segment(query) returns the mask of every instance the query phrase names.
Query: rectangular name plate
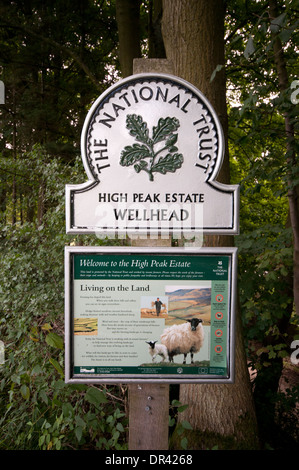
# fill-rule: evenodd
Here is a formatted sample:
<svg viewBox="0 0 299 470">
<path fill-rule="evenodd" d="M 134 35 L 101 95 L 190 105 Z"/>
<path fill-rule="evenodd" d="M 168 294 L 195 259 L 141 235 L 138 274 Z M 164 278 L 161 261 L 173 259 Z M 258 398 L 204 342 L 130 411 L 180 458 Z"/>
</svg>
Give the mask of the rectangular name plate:
<svg viewBox="0 0 299 470">
<path fill-rule="evenodd" d="M 65 383 L 128 383 L 132 382 L 189 383 L 234 383 L 234 340 L 237 248 L 211 248 L 191 249 L 170 248 L 72 247 L 65 247 L 65 334 L 66 350 Z"/>
</svg>

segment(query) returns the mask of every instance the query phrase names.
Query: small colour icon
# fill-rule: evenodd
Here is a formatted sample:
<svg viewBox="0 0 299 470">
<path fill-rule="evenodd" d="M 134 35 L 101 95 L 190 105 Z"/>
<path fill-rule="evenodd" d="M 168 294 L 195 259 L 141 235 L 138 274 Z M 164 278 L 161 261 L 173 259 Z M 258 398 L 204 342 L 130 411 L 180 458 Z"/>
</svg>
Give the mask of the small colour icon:
<svg viewBox="0 0 299 470">
<path fill-rule="evenodd" d="M 218 302 L 222 302 L 223 300 L 223 295 L 219 294 L 217 295 L 216 296 L 216 301 Z"/>
<path fill-rule="evenodd" d="M 221 353 L 222 351 L 222 346 L 221 345 L 217 345 L 215 348 L 215 352 L 217 353 Z"/>
<path fill-rule="evenodd" d="M 223 319 L 223 313 L 221 312 L 216 312 L 215 317 L 217 320 Z"/>
<path fill-rule="evenodd" d="M 215 331 L 215 336 L 220 337 L 223 335 L 223 331 L 219 329 Z"/>
</svg>

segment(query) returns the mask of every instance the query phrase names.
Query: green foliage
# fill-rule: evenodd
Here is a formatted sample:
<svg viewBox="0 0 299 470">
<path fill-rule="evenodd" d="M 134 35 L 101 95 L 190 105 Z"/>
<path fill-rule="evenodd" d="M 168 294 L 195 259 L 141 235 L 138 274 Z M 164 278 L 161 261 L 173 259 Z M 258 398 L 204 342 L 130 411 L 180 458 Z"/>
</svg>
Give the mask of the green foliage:
<svg viewBox="0 0 299 470">
<path fill-rule="evenodd" d="M 281 227 L 273 226 L 268 225 L 257 229 L 249 234 L 242 236 L 238 239 L 238 245 L 240 250 L 239 265 L 240 298 L 243 308 L 245 325 L 250 326 L 250 329 L 245 332 L 248 339 L 254 339 L 258 342 L 263 341 L 265 334 L 272 333 L 274 328 L 284 316 L 286 311 L 292 308 L 292 296 L 290 296 L 290 283 L 289 274 L 292 268 L 292 239 L 290 229 L 281 230 Z"/>
<path fill-rule="evenodd" d="M 7 148 L 8 143 L 14 147 L 15 137 L 12 131 L 13 125 L 18 127 L 18 147 L 29 151 L 34 143 L 42 143 L 50 155 L 59 155 L 69 162 L 75 157 L 82 127 L 88 108 L 97 95 L 105 89 L 110 79 L 114 77 L 118 59 L 111 52 L 116 47 L 117 35 L 113 3 L 102 2 L 60 1 L 45 0 L 41 2 L 34 0 L 29 5 L 27 0 L 21 0 L 17 2 L 1 2 L 0 15 L 3 20 L 0 27 L 0 69 L 6 90 L 6 105 L 1 111 L 2 116 L 1 131 L 5 134 L 0 143 L 0 152 Z"/>
<path fill-rule="evenodd" d="M 1 255 L 0 276 L 0 339 L 5 343 L 5 363 L 1 367 L 0 390 L 0 449 L 127 449 L 126 391 L 120 387 L 99 387 L 83 385 L 65 385 L 64 378 L 64 246 L 73 243 L 100 245 L 100 239 L 65 236 L 64 196 L 66 183 L 82 183 L 86 178 L 80 161 L 76 159 L 83 121 L 91 102 L 117 77 L 115 2 L 85 2 L 32 1 L 30 10 L 26 1 L 1 3 L 0 10 L 2 21 L 0 32 L 0 68 L 6 87 L 6 104 L 1 109 L 0 200 Z M 298 57 L 298 0 L 277 1 L 279 12 L 277 18 L 269 18 L 268 1 L 226 1 L 226 65 L 218 64 L 211 79 L 224 67 L 227 75 L 229 107 L 229 144 L 232 183 L 241 185 L 240 225 L 242 233 L 234 239 L 239 251 L 239 295 L 248 359 L 257 372 L 254 388 L 259 420 L 267 437 L 279 428 L 278 436 L 283 436 L 280 446 L 299 443 L 298 419 L 295 412 L 298 405 L 298 387 L 291 387 L 283 394 L 277 392 L 283 365 L 288 365 L 291 341 L 298 335 L 298 320 L 293 311 L 293 243 L 288 214 L 288 189 L 298 188 L 299 179 L 298 150 L 298 103 L 291 102 L 292 82 L 299 77 Z M 176 147 L 178 122 L 173 118 L 160 119 L 151 134 L 141 116 L 130 115 L 127 124 L 128 132 L 138 142 L 125 147 L 120 157 L 122 166 L 133 165 L 136 172 L 146 171 L 152 181 L 155 173 L 175 172 L 184 162 Z M 216 449 L 215 442 L 221 442 L 224 448 L 235 448 L 234 435 L 225 442 L 221 436 L 193 434 L 189 423 L 177 417 L 187 406 L 172 400 L 169 425 L 177 439 L 178 447 L 185 449 L 207 439 L 206 448 Z M 275 34 L 282 43 L 289 82 L 284 90 L 280 89 L 273 48 Z M 291 152 L 286 150 L 285 117 L 286 112 L 294 129 Z M 142 2 L 142 24 L 145 37 L 148 2 Z M 269 439 L 264 446 L 272 449 L 275 443 Z"/>
<path fill-rule="evenodd" d="M 170 428 L 176 427 L 172 431 L 172 436 L 173 434 L 172 440 L 179 442 L 179 447 L 184 450 L 188 450 L 188 431 L 192 431 L 193 429 L 191 425 L 188 421 L 183 419 L 179 419 L 179 414 L 186 410 L 189 405 L 181 405 L 183 404 L 174 398 L 171 402 L 170 410 L 169 423 Z"/>
<path fill-rule="evenodd" d="M 296 140 L 298 132 L 298 106 L 291 101 L 292 82 L 298 75 L 298 38 L 294 33 L 298 25 L 297 0 L 286 2 L 277 1 L 277 18 L 270 18 L 268 2 L 247 2 L 246 8 L 237 0 L 228 4 L 229 17 L 227 51 L 229 62 L 227 69 L 230 102 L 229 115 L 229 139 L 232 181 L 240 184 L 241 194 L 240 222 L 241 234 L 234 240 L 239 249 L 239 296 L 248 358 L 251 366 L 257 372 L 253 388 L 261 439 L 264 444 L 273 448 L 287 446 L 287 439 L 278 440 L 287 429 L 280 421 L 279 412 L 282 396 L 278 393 L 279 383 L 283 369 L 289 363 L 290 345 L 298 328 L 298 319 L 293 310 L 293 269 L 297 269 L 293 259 L 293 235 L 289 217 L 288 192 L 290 188 L 298 191 L 298 144 Z M 277 68 L 277 60 L 283 61 L 285 75 L 283 87 Z M 286 135 L 285 124 L 286 115 L 294 132 L 294 138 Z M 276 39 L 281 41 L 281 57 L 273 50 Z M 298 422 L 292 433 L 298 437 Z M 285 401 L 289 401 L 289 396 L 283 394 Z M 289 434 L 290 442 L 294 438 Z"/>
<path fill-rule="evenodd" d="M 0 337 L 5 345 L 5 362 L 1 369 L 0 394 L 0 449 L 125 449 L 127 420 L 124 410 L 125 396 L 121 388 L 65 385 L 64 377 L 64 246 L 77 241 L 64 234 L 64 192 L 66 183 L 79 182 L 84 176 L 78 161 L 73 167 L 66 167 L 57 160 L 51 161 L 41 148 L 35 146 L 31 152 L 23 157 L 23 169 L 32 175 L 32 189 L 43 174 L 45 211 L 41 226 L 36 220 L 19 225 L 1 225 L 2 260 L 0 270 L 0 296 L 1 304 Z M 99 240 L 85 240 L 90 244 L 99 244 Z"/>
<path fill-rule="evenodd" d="M 284 438 L 287 439 L 292 438 L 292 444 L 294 449 L 298 448 L 299 437 L 298 414 L 297 410 L 299 399 L 299 387 L 291 387 L 291 386 L 286 389 L 285 393 L 280 392 L 278 395 L 277 400 L 276 408 L 277 412 L 277 421 L 279 422 L 280 426 L 284 433 Z"/>
</svg>

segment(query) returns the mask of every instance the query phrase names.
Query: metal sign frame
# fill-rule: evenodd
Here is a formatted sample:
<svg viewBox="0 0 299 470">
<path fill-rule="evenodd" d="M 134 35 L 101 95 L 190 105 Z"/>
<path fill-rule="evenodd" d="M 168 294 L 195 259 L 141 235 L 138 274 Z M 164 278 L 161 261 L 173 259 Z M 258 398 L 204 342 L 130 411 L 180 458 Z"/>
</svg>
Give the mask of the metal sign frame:
<svg viewBox="0 0 299 470">
<path fill-rule="evenodd" d="M 237 259 L 237 248 L 197 248 L 65 247 L 65 383 L 234 383 L 234 360 Z M 194 364 L 190 364 L 190 353 L 186 364 L 182 364 L 183 356 L 174 356 L 174 363 L 160 362 L 161 358 L 153 362 L 146 341 L 159 340 L 159 334 L 170 323 L 184 323 L 195 317 L 202 317 L 205 336 L 203 349 L 194 355 Z M 165 310 L 159 314 L 153 312 L 152 305 L 156 296 L 160 296 Z M 199 300 L 202 295 L 206 300 Z M 171 289 L 177 292 L 172 294 Z"/>
</svg>

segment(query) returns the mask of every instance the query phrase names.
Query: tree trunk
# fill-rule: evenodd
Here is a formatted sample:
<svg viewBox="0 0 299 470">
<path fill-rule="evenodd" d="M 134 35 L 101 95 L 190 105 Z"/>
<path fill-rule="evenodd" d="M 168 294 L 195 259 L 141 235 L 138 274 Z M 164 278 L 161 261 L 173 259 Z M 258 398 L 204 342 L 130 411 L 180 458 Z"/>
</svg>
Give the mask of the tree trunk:
<svg viewBox="0 0 299 470">
<path fill-rule="evenodd" d="M 38 226 L 42 226 L 45 210 L 45 185 L 44 181 L 41 180 L 40 183 L 38 195 L 37 215 L 37 220 Z"/>
<path fill-rule="evenodd" d="M 149 7 L 149 18 L 148 27 L 149 43 L 149 47 L 148 58 L 165 58 L 166 56 L 163 38 L 161 29 L 162 11 L 162 0 L 150 0 Z"/>
<path fill-rule="evenodd" d="M 140 29 L 139 25 L 140 7 L 140 0 L 116 0 L 116 16 L 119 38 L 119 57 L 122 75 L 124 77 L 132 75 L 133 71 L 133 59 L 141 57 L 140 40 Z"/>
<path fill-rule="evenodd" d="M 225 71 L 222 67 L 211 82 L 212 73 L 218 66 L 224 66 L 224 3 L 217 0 L 204 1 L 192 0 L 163 0 L 163 7 L 162 30 L 167 57 L 173 64 L 175 74 L 185 79 L 197 87 L 207 98 L 215 109 L 224 130 L 226 145 L 225 157 L 220 171 L 217 180 L 225 184 L 230 184 L 229 162 L 227 144 L 227 119 Z M 217 444 L 219 448 L 246 449 L 252 449 L 257 447 L 257 430 L 256 419 L 243 342 L 241 323 L 238 312 L 236 335 L 235 362 L 236 370 L 234 384 L 219 384 L 181 385 L 180 390 L 180 401 L 184 404 L 189 404 L 188 409 L 182 414 L 180 419 L 187 419 L 194 429 L 193 433 L 189 431 L 187 436 L 189 449 L 210 448 Z M 232 237 L 218 236 L 210 236 L 205 238 L 205 244 L 209 246 L 230 246 L 234 243 Z M 179 446 L 176 441 L 173 446 Z"/>
</svg>

